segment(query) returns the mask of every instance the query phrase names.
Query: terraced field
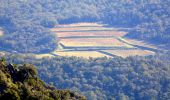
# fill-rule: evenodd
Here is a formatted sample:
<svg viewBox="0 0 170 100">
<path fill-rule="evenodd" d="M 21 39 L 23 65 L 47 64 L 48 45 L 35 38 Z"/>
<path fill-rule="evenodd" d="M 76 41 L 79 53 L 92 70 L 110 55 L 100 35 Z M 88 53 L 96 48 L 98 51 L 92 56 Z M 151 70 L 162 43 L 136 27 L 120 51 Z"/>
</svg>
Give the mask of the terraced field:
<svg viewBox="0 0 170 100">
<path fill-rule="evenodd" d="M 104 47 L 113 46 L 126 46 L 126 44 L 125 44 L 120 41 L 116 39 L 111 37 L 107 37 L 107 39 L 103 39 L 102 37 L 96 38 L 90 38 L 86 37 L 88 38 L 78 38 L 72 39 L 74 38 L 69 39 L 71 38 L 65 39 L 61 39 L 61 42 L 60 43 L 67 47 L 73 47 L 77 46 L 79 47 L 90 46 L 92 47 L 95 46 L 93 47 L 98 46 Z"/>
<path fill-rule="evenodd" d="M 3 31 L 2 31 L 0 27 L 0 37 L 4 35 Z"/>
<path fill-rule="evenodd" d="M 60 25 L 55 28 L 51 29 L 58 37 L 59 39 L 59 48 L 50 54 L 50 56 L 75 56 L 88 58 L 91 57 L 112 57 L 115 55 L 123 57 L 133 56 L 137 55 L 141 56 L 152 55 L 156 52 L 157 48 L 152 45 L 144 43 L 140 41 L 128 39 L 125 39 L 123 36 L 127 34 L 126 30 L 128 30 L 128 28 L 116 28 L 104 27 L 106 26 L 101 24 L 95 23 L 76 23 L 78 24 Z M 40 55 L 39 57 L 43 56 L 44 55 Z"/>
<path fill-rule="evenodd" d="M 0 36 L 1 38 L 4 34 L 4 33 L 1 28 L 0 26 Z M 0 51 L 0 56 L 4 56 L 6 54 L 4 52 Z"/>
</svg>

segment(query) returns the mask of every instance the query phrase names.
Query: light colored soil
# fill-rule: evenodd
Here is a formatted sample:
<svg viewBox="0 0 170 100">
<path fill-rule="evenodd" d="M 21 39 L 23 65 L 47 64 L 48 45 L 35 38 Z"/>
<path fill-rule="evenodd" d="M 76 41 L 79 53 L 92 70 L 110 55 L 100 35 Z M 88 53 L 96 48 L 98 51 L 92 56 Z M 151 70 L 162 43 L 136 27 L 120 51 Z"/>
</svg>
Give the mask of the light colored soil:
<svg viewBox="0 0 170 100">
<path fill-rule="evenodd" d="M 90 26 L 95 27 L 93 26 L 98 27 L 104 26 L 102 25 L 104 24 L 92 23 L 78 23 L 74 24 L 75 23 L 71 24 L 59 25 L 56 27 L 75 27 L 79 26 L 77 27 L 88 26 L 89 27 Z"/>
<path fill-rule="evenodd" d="M 4 52 L 0 52 L 0 56 L 5 56 L 5 53 Z"/>
<path fill-rule="evenodd" d="M 95 23 L 76 23 L 78 24 L 74 24 L 60 25 L 56 26 L 56 28 L 52 28 L 51 31 L 58 36 L 59 42 L 60 43 L 61 43 L 65 46 L 74 47 L 77 49 L 75 50 L 73 49 L 66 49 L 61 45 L 59 45 L 58 49 L 48 54 L 39 54 L 33 55 L 36 57 L 34 58 L 40 59 L 44 57 L 48 57 L 63 56 L 74 56 L 87 58 L 92 57 L 94 58 L 99 57 L 110 57 L 113 55 L 115 55 L 120 56 L 125 58 L 129 56 L 134 56 L 138 55 L 141 56 L 154 55 L 154 52 L 146 50 L 137 49 L 131 50 L 129 50 L 129 48 L 132 49 L 135 47 L 132 45 L 131 44 L 137 45 L 150 48 L 156 48 L 156 46 L 140 41 L 130 39 L 122 38 L 128 33 L 124 31 L 119 31 L 123 29 L 124 28 L 115 28 L 103 27 L 106 25 Z M 79 47 L 89 47 L 86 49 L 88 50 L 88 48 L 97 47 L 97 46 L 105 48 L 108 47 L 121 47 L 125 48 L 125 50 L 103 50 L 103 52 L 93 51 L 75 51 L 78 50 L 80 50 Z M 2 30 L 0 30 L 0 37 L 4 35 L 4 34 Z M 0 55 L 4 55 L 5 54 L 0 52 Z"/>
<path fill-rule="evenodd" d="M 127 45 L 114 38 L 105 38 L 107 39 L 101 38 L 77 38 L 75 39 L 62 39 L 60 42 L 66 46 L 125 46 Z"/>
<path fill-rule="evenodd" d="M 55 57 L 53 55 L 49 54 L 39 54 L 35 55 L 35 57 L 36 59 L 40 59 L 46 57 L 50 57 L 48 58 Z"/>
<path fill-rule="evenodd" d="M 104 27 L 104 25 L 96 23 L 76 23 L 78 24 L 74 24 L 60 25 L 56 26 L 56 28 L 52 28 L 51 31 L 52 31 L 57 35 L 59 39 L 59 43 L 61 43 L 65 46 L 74 47 L 76 47 L 76 50 L 69 49 L 65 49 L 60 45 L 59 44 L 59 48 L 50 54 L 44 54 L 38 55 L 35 57 L 40 58 L 46 57 L 63 56 L 74 56 L 87 58 L 92 57 L 97 58 L 95 57 L 111 57 L 111 55 L 115 55 L 123 57 L 134 56 L 138 55 L 141 56 L 153 55 L 155 53 L 154 52 L 146 50 L 137 49 L 131 50 L 128 49 L 131 48 L 135 48 L 129 44 L 134 44 L 136 45 L 152 47 L 152 45 L 149 45 L 140 41 L 122 38 L 128 33 L 124 31 L 119 31 L 123 29 L 124 28 L 114 28 Z M 75 51 L 79 49 L 79 47 L 96 47 L 94 46 L 99 46 L 104 48 L 109 46 L 122 47 L 123 47 L 128 50 L 104 50 L 105 53 L 96 51 Z"/>
<path fill-rule="evenodd" d="M 145 42 L 133 39 L 126 39 L 129 43 L 141 46 L 152 48 L 157 49 L 157 47 L 155 45 L 149 44 Z"/>
<path fill-rule="evenodd" d="M 136 55 L 141 56 L 154 55 L 155 53 L 151 51 L 145 50 L 105 50 L 105 52 L 111 53 L 111 54 L 123 57 L 124 58 L 128 57 L 129 56 L 138 56 Z"/>
<path fill-rule="evenodd" d="M 4 34 L 2 30 L 0 30 L 0 36 L 1 38 Z"/>
<path fill-rule="evenodd" d="M 85 31 L 89 30 L 90 32 L 90 30 L 93 31 L 105 31 L 103 30 L 111 31 L 116 29 L 102 27 L 59 27 L 51 29 L 51 30 L 55 32 L 55 31 L 59 32 L 60 31 Z"/>
<path fill-rule="evenodd" d="M 63 37 L 78 36 L 110 36 L 121 37 L 127 34 L 127 32 L 119 31 L 100 31 L 96 32 L 92 31 L 94 32 L 56 32 L 56 35 L 59 37 Z"/>
<path fill-rule="evenodd" d="M 91 57 L 95 58 L 100 57 L 106 57 L 104 56 L 109 57 L 111 57 L 104 54 L 102 54 L 98 52 L 94 51 L 89 51 L 91 52 L 87 51 L 76 51 L 64 52 L 56 51 L 58 52 L 53 53 L 58 55 L 61 56 L 70 56 L 68 57 L 73 56 L 82 57 L 87 58 Z"/>
</svg>

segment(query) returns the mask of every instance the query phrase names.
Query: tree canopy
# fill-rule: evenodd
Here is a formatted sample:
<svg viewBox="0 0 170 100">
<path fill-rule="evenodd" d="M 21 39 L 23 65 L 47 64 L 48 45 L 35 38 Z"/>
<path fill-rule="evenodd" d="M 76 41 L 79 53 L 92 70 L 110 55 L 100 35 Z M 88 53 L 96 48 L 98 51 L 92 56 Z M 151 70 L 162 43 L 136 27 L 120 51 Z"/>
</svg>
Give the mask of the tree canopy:
<svg viewBox="0 0 170 100">
<path fill-rule="evenodd" d="M 62 100 L 85 100 L 85 97 L 80 95 L 80 94 L 72 92 L 68 90 L 57 90 L 53 87 L 49 85 L 46 85 L 43 81 L 38 78 L 36 70 L 34 66 L 29 64 L 20 65 L 8 64 L 3 60 L 1 60 L 0 63 L 0 99 L 3 100 Z"/>
<path fill-rule="evenodd" d="M 63 57 L 47 58 L 37 59 L 33 57 L 28 57 L 11 55 L 8 59 L 8 61 L 18 63 L 22 63 L 26 61 L 33 64 L 37 66 L 39 75 L 41 79 L 48 83 L 53 85 L 60 89 L 69 89 L 80 92 L 87 97 L 88 100 L 108 100 L 112 99 L 121 100 L 121 98 L 124 98 L 132 100 L 152 100 L 150 99 L 157 100 L 166 100 L 170 97 L 169 92 L 170 94 L 170 64 L 169 59 L 170 61 L 169 53 L 164 54 L 160 54 L 155 56 L 141 57 L 137 57 L 139 56 L 133 57 L 123 58 L 115 56 L 114 58 L 91 58 L 87 59 L 75 57 Z"/>
</svg>

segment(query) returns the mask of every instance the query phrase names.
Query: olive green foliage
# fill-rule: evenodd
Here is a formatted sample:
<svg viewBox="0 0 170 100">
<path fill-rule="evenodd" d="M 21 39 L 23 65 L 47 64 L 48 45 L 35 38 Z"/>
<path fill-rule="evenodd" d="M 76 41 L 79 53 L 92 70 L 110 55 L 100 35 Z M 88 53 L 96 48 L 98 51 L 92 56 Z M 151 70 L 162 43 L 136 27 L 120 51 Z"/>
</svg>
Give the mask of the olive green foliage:
<svg viewBox="0 0 170 100">
<path fill-rule="evenodd" d="M 0 49 L 1 49 L 12 52 L 29 53 L 39 53 L 50 52 L 56 49 L 56 39 L 54 35 L 47 29 L 53 27 L 57 24 L 57 22 L 52 16 L 50 12 L 47 12 L 47 13 L 42 9 L 41 5 L 37 4 L 39 2 L 34 2 L 34 0 L 0 0 L 0 28 L 1 26 L 5 33 L 5 35 L 4 36 L 0 38 Z"/>
<path fill-rule="evenodd" d="M 0 100 L 78 100 L 85 100 L 85 97 L 82 96 L 69 91 L 70 90 L 55 90 L 55 88 L 47 85 L 37 77 L 37 71 L 33 65 L 27 64 L 22 65 L 18 66 L 11 64 L 7 64 L 3 58 L 0 62 Z"/>
</svg>

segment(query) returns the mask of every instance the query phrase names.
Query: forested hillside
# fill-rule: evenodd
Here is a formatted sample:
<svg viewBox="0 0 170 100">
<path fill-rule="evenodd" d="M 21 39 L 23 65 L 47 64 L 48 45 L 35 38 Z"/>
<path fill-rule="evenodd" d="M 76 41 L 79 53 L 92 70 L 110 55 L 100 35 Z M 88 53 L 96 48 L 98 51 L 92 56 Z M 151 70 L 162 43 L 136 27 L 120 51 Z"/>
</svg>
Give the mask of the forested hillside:
<svg viewBox="0 0 170 100">
<path fill-rule="evenodd" d="M 146 40 L 150 42 L 169 45 L 170 40 L 169 35 L 170 29 L 169 25 L 170 17 L 170 1 L 168 0 L 132 0 L 134 1 L 128 0 L 70 0 L 0 0 L 0 27 L 2 27 L 5 32 L 4 36 L 0 38 L 0 43 L 1 47 L 0 48 L 7 51 L 11 50 L 16 51 L 23 53 L 41 53 L 50 52 L 57 48 L 57 44 L 55 36 L 53 36 L 49 30 L 49 28 L 54 27 L 57 23 L 61 24 L 65 23 L 88 22 L 100 22 L 105 23 L 111 26 L 131 27 L 130 33 L 127 36 L 132 38 Z"/>
<path fill-rule="evenodd" d="M 4 60 L 6 59 L 1 59 L 0 64 L 0 99 L 3 100 L 85 100 L 85 97 L 82 96 L 76 93 L 74 93 L 68 90 L 57 90 L 53 87 L 45 84 L 42 80 L 39 79 L 37 75 L 37 71 L 33 65 L 27 64 L 22 65 L 6 64 L 8 63 Z"/>
<path fill-rule="evenodd" d="M 162 45 L 169 50 L 170 46 L 170 0 L 0 0 L 0 29 L 1 33 L 0 40 L 0 51 L 8 51 L 0 55 L 5 55 L 8 62 L 19 64 L 27 62 L 37 66 L 39 74 L 38 74 L 41 79 L 50 84 L 55 86 L 60 89 L 69 89 L 83 93 L 87 98 L 89 100 L 127 100 L 166 100 L 170 99 L 170 61 L 169 52 L 161 54 L 156 54 L 155 56 L 141 57 L 136 56 L 132 57 L 123 58 L 112 55 L 112 58 L 90 58 L 88 59 L 76 57 L 60 57 L 56 54 L 51 53 L 58 48 L 58 44 L 59 38 L 49 30 L 62 24 L 66 24 L 84 22 L 93 22 L 103 24 L 109 27 L 117 27 L 120 29 L 125 29 L 129 32 L 125 37 L 151 42 L 157 45 Z M 36 76 L 36 72 L 32 66 L 28 64 L 17 66 L 11 64 L 7 64 L 3 59 L 0 63 L 0 100 L 10 96 L 11 97 L 23 99 L 36 99 L 42 97 L 42 99 L 65 99 L 85 98 L 66 90 L 54 90 L 46 85 Z M 48 58 L 36 59 L 35 54 L 44 54 L 45 53 L 56 56 L 52 58 Z M 12 72 L 8 71 L 10 66 L 14 69 Z M 22 55 L 22 53 L 34 53 L 33 55 L 29 54 Z M 22 77 L 23 72 L 27 74 L 26 77 Z M 11 73 L 16 73 L 16 77 Z"/>
<path fill-rule="evenodd" d="M 55 36 L 51 34 L 51 33 L 48 29 L 49 27 L 53 27 L 57 22 L 54 17 L 55 16 L 49 15 L 52 13 L 48 12 L 45 12 L 42 8 L 38 1 L 30 0 L 28 2 L 25 0 L 1 0 L 0 3 L 0 27 L 2 27 L 5 32 L 5 35 L 1 38 L 0 39 L 0 47 L 2 50 L 11 51 L 16 51 L 22 53 L 37 53 L 48 52 L 52 51 L 56 48 L 57 44 L 56 45 L 56 40 Z M 48 13 L 48 17 L 47 15 Z"/>
<path fill-rule="evenodd" d="M 127 100 L 168 100 L 170 97 L 170 64 L 169 59 L 170 61 L 169 52 L 168 54 L 146 57 L 147 58 L 137 57 L 129 57 L 125 59 L 116 56 L 112 59 L 104 58 L 92 58 L 88 59 L 73 57 L 62 57 L 50 58 L 36 59 L 33 57 L 27 57 L 16 55 L 18 56 L 12 55 L 8 56 L 8 60 L 11 62 L 20 63 L 27 62 L 32 63 L 36 65 L 38 69 L 39 75 L 44 81 L 53 85 L 61 89 L 66 89 L 68 88 L 82 93 L 86 96 L 88 100 L 110 100 L 114 99 L 118 100 L 122 100 L 123 98 Z"/>
</svg>

